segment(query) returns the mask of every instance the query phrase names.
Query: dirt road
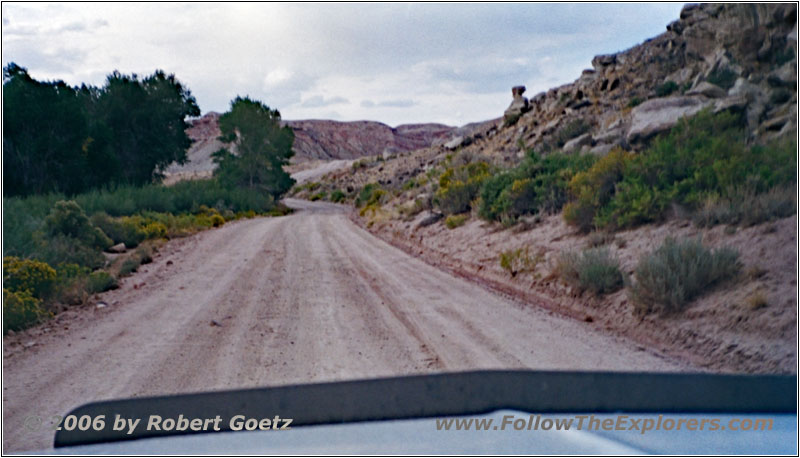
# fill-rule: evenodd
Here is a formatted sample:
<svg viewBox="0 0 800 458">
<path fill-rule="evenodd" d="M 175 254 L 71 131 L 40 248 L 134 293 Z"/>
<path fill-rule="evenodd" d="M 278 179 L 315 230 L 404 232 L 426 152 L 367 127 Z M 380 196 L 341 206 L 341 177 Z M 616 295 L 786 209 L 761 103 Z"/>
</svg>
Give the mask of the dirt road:
<svg viewBox="0 0 800 458">
<path fill-rule="evenodd" d="M 351 223 L 343 206 L 291 200 L 287 203 L 301 210 L 287 217 L 245 220 L 168 243 L 151 264 L 123 281 L 121 289 L 104 294 L 105 308 L 90 307 L 66 312 L 40 327 L 15 338 L 19 345 L 4 345 L 3 376 L 4 452 L 48 448 L 52 442 L 52 431 L 27 431 L 22 422 L 31 414 L 47 419 L 88 401 L 125 397 L 482 368 L 517 368 L 611 370 L 681 370 L 687 367 L 597 331 L 591 324 L 564 319 L 529 305 L 517 304 L 434 268 L 386 244 Z"/>
<path fill-rule="evenodd" d="M 318 179 L 326 174 L 339 169 L 349 167 L 356 161 L 352 160 L 337 159 L 339 160 L 334 160 L 322 162 L 317 166 L 306 169 L 293 173 L 292 176 L 298 184 Z"/>
</svg>

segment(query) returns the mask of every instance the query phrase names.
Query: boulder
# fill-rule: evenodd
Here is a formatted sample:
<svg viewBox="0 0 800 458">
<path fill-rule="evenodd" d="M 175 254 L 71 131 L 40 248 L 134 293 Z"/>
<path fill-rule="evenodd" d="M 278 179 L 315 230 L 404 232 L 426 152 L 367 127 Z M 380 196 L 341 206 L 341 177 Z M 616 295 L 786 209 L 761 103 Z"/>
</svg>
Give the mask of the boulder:
<svg viewBox="0 0 800 458">
<path fill-rule="evenodd" d="M 770 73 L 767 79 L 768 83 L 772 86 L 779 87 L 787 87 L 796 90 L 797 84 L 797 78 L 796 61 L 793 60 L 787 63 Z"/>
<path fill-rule="evenodd" d="M 512 88 L 512 93 L 513 99 L 511 103 L 504 113 L 504 119 L 508 120 L 514 117 L 517 117 L 530 110 L 529 100 L 522 95 L 526 90 L 525 86 L 516 86 Z"/>
<path fill-rule="evenodd" d="M 785 115 L 779 116 L 773 118 L 766 121 L 761 125 L 764 130 L 774 130 L 776 131 L 781 129 L 790 119 L 790 115 Z"/>
<path fill-rule="evenodd" d="M 682 117 L 691 116 L 714 102 L 701 97 L 676 96 L 649 100 L 636 107 L 632 110 L 631 126 L 627 135 L 627 142 L 634 143 L 645 140 L 656 134 L 671 129 Z"/>
<path fill-rule="evenodd" d="M 107 249 L 108 252 L 113 253 L 125 253 L 126 251 L 126 247 L 124 243 L 119 243 Z"/>
<path fill-rule="evenodd" d="M 728 96 L 740 96 L 745 98 L 748 102 L 747 109 L 747 121 L 748 125 L 751 129 L 755 129 L 759 122 L 767 106 L 768 97 L 764 90 L 757 85 L 751 83 L 741 77 L 736 80 L 734 86 L 728 92 Z"/>
<path fill-rule="evenodd" d="M 572 153 L 580 150 L 583 146 L 592 144 L 592 137 L 591 133 L 586 133 L 581 135 L 566 142 L 562 148 L 563 152 L 568 153 Z"/>
<path fill-rule="evenodd" d="M 382 155 L 382 159 L 386 160 L 390 159 L 392 156 L 396 156 L 399 152 L 399 150 L 393 147 L 388 147 L 383 150 Z"/>
<path fill-rule="evenodd" d="M 691 80 L 694 73 L 693 69 L 689 67 L 684 67 L 672 73 L 665 78 L 665 82 L 671 81 L 681 86 Z"/>
<path fill-rule="evenodd" d="M 731 96 L 720 99 L 715 102 L 713 112 L 717 113 L 728 110 L 733 111 L 739 111 L 743 110 L 747 107 L 748 103 L 747 98 L 741 95 Z"/>
<path fill-rule="evenodd" d="M 602 67 L 614 64 L 617 60 L 617 54 L 610 54 L 608 55 L 599 55 L 594 57 L 592 61 L 592 65 L 596 70 L 598 67 Z"/>
<path fill-rule="evenodd" d="M 444 218 L 443 214 L 431 211 L 424 211 L 417 219 L 417 221 L 414 225 L 414 230 L 434 224 Z"/>
<path fill-rule="evenodd" d="M 700 82 L 693 88 L 685 94 L 689 96 L 694 95 L 701 95 L 710 98 L 720 98 L 725 97 L 726 93 L 724 89 L 714 84 L 705 81 Z"/>
<path fill-rule="evenodd" d="M 604 144 L 598 144 L 593 147 L 589 149 L 589 153 L 594 154 L 600 156 L 604 156 L 617 146 L 614 144 L 602 143 Z"/>
<path fill-rule="evenodd" d="M 448 150 L 453 150 L 463 145 L 465 141 L 465 137 L 461 136 L 457 136 L 444 144 L 445 148 L 450 149 Z"/>
<path fill-rule="evenodd" d="M 728 94 L 730 96 L 745 96 L 749 102 L 757 102 L 759 98 L 764 98 L 766 96 L 763 90 L 756 85 L 749 82 L 744 78 L 740 77 L 735 81 L 734 86 L 729 89 Z"/>
<path fill-rule="evenodd" d="M 593 104 L 592 103 L 589 99 L 585 98 L 584 99 L 571 101 L 566 105 L 573 110 L 578 110 L 589 106 Z"/>
<path fill-rule="evenodd" d="M 598 144 L 601 143 L 616 143 L 623 137 L 623 133 L 622 129 L 618 128 L 611 128 L 611 129 L 595 134 L 592 139 L 594 143 Z"/>
<path fill-rule="evenodd" d="M 680 20 L 676 20 L 667 25 L 667 30 L 679 35 L 683 32 L 684 28 L 684 23 Z"/>
</svg>

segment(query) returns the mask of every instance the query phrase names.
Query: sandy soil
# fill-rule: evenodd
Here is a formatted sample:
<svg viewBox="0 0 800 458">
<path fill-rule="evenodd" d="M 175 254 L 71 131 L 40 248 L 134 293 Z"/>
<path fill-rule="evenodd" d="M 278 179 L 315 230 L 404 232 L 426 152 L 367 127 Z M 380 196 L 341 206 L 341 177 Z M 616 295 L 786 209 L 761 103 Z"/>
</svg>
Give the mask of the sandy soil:
<svg viewBox="0 0 800 458">
<path fill-rule="evenodd" d="M 601 297 L 577 293 L 552 275 L 557 256 L 563 251 L 584 249 L 588 239 L 565 224 L 561 215 L 551 215 L 528 229 L 523 223 L 509 230 L 473 217 L 464 225 L 450 231 L 442 222 L 415 230 L 415 221 L 404 221 L 385 209 L 383 214 L 371 216 L 358 221 L 380 237 L 429 263 L 531 303 L 539 304 L 562 315 L 593 322 L 607 330 L 714 372 L 757 373 L 796 373 L 797 357 L 797 287 L 796 264 L 797 216 L 730 232 L 724 225 L 709 229 L 699 229 L 685 220 L 676 219 L 660 225 L 648 225 L 615 234 L 607 247 L 620 261 L 622 270 L 631 276 L 640 257 L 658 247 L 666 237 L 699 237 L 710 247 L 730 246 L 740 253 L 742 272 L 737 278 L 729 279 L 695 300 L 682 313 L 638 315 L 625 290 Z M 499 253 L 526 249 L 530 258 L 540 257 L 535 269 L 511 275 L 499 265 Z M 754 307 L 750 299 L 757 294 L 765 297 L 765 303 Z"/>
<path fill-rule="evenodd" d="M 88 401 L 114 398 L 483 368 L 687 371 L 693 367 L 622 339 L 609 336 L 593 324 L 567 319 L 534 305 L 521 304 L 439 270 L 387 244 L 352 223 L 344 206 L 288 200 L 289 205 L 302 209 L 287 217 L 244 220 L 165 244 L 152 262 L 124 280 L 120 289 L 103 294 L 100 299 L 108 306 L 75 308 L 38 327 L 4 339 L 3 378 L 3 452 L 49 448 L 53 432 L 25 430 L 22 422 L 30 415 L 50 418 Z"/>
</svg>

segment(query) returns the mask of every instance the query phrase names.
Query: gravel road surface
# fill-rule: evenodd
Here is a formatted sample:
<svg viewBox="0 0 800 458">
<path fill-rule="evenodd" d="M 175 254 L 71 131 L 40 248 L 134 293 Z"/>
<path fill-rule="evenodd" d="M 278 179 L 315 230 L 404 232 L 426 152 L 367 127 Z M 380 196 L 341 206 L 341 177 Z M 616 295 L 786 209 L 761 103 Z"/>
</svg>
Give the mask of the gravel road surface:
<svg viewBox="0 0 800 458">
<path fill-rule="evenodd" d="M 122 282 L 122 288 L 101 295 L 106 307 L 89 306 L 67 311 L 37 328 L 17 336 L 13 347 L 4 342 L 3 378 L 4 452 L 50 448 L 54 433 L 44 430 L 30 432 L 24 425 L 25 418 L 33 414 L 48 419 L 89 401 L 115 398 L 484 368 L 680 371 L 687 368 L 626 341 L 604 334 L 590 324 L 562 318 L 529 304 L 517 303 L 439 270 L 379 240 L 351 222 L 343 205 L 286 199 L 298 211 L 286 217 L 244 220 L 165 244 L 153 262 Z"/>
</svg>

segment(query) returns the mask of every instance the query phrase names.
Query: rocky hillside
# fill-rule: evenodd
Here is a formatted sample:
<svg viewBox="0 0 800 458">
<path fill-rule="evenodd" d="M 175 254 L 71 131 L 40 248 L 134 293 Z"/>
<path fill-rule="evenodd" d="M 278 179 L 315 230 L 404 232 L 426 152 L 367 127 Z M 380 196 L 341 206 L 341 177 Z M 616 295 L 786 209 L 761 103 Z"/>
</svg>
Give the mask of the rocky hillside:
<svg viewBox="0 0 800 458">
<path fill-rule="evenodd" d="M 343 122 L 327 120 L 301 120 L 299 121 L 286 121 L 285 124 L 291 127 L 295 133 L 294 149 L 298 159 L 351 159 L 388 153 L 405 152 L 430 146 L 448 139 L 455 128 L 440 124 L 412 124 L 402 125 L 392 128 L 380 122 L 368 121 Z"/>
<path fill-rule="evenodd" d="M 292 120 L 283 122 L 294 130 L 295 136 L 293 164 L 311 160 L 356 159 L 361 157 L 401 153 L 444 143 L 448 141 L 457 133 L 461 135 L 469 134 L 479 124 L 469 125 L 459 128 L 434 123 L 400 125 L 394 128 L 379 122 L 366 121 L 343 122 L 327 120 Z M 216 139 L 220 134 L 218 123 L 220 113 L 210 112 L 200 118 L 191 121 L 192 127 L 186 131 L 194 143 L 187 152 L 189 163 L 182 165 L 173 164 L 166 171 L 168 175 L 188 177 L 195 176 L 199 177 L 207 176 L 215 167 L 210 155 L 224 145 Z"/>
<path fill-rule="evenodd" d="M 575 82 L 526 98 L 523 86 L 512 88 L 513 100 L 501 120 L 477 126 L 446 143 L 385 159 L 368 158 L 295 188 L 296 196 L 354 204 L 359 210 L 355 219 L 376 235 L 426 261 L 537 306 L 584 321 L 714 371 L 795 373 L 797 358 L 797 251 L 785 249 L 796 244 L 796 191 L 797 71 L 797 12 L 795 4 L 688 4 L 664 33 L 624 52 L 598 56 Z M 631 286 L 652 280 L 648 294 L 667 284 L 660 293 L 686 292 L 674 278 L 687 278 L 685 285 L 714 270 L 706 267 L 684 277 L 663 258 L 676 251 L 668 242 L 670 237 L 701 241 L 703 248 L 736 254 L 731 270 L 667 313 L 648 308 Z M 615 286 L 604 291 L 598 271 L 613 266 Z M 696 266 L 701 256 L 688 253 L 676 266 Z M 569 270 L 582 259 L 598 270 Z"/>
<path fill-rule="evenodd" d="M 586 151 L 603 154 L 617 146 L 638 151 L 653 135 L 670 129 L 678 119 L 710 106 L 714 111 L 731 110 L 745 111 L 751 138 L 764 140 L 785 135 L 797 128 L 797 13 L 795 4 L 690 4 L 683 9 L 679 19 L 667 25 L 665 32 L 639 45 L 619 53 L 598 56 L 575 82 L 534 95 L 530 100 L 522 96 L 525 87 L 514 88 L 514 100 L 504 116 L 506 128 L 486 130 L 479 137 L 496 137 L 488 147 L 507 157 L 530 147 L 538 150 L 561 149 L 567 152 Z M 467 143 L 474 139 L 464 137 Z"/>
</svg>

